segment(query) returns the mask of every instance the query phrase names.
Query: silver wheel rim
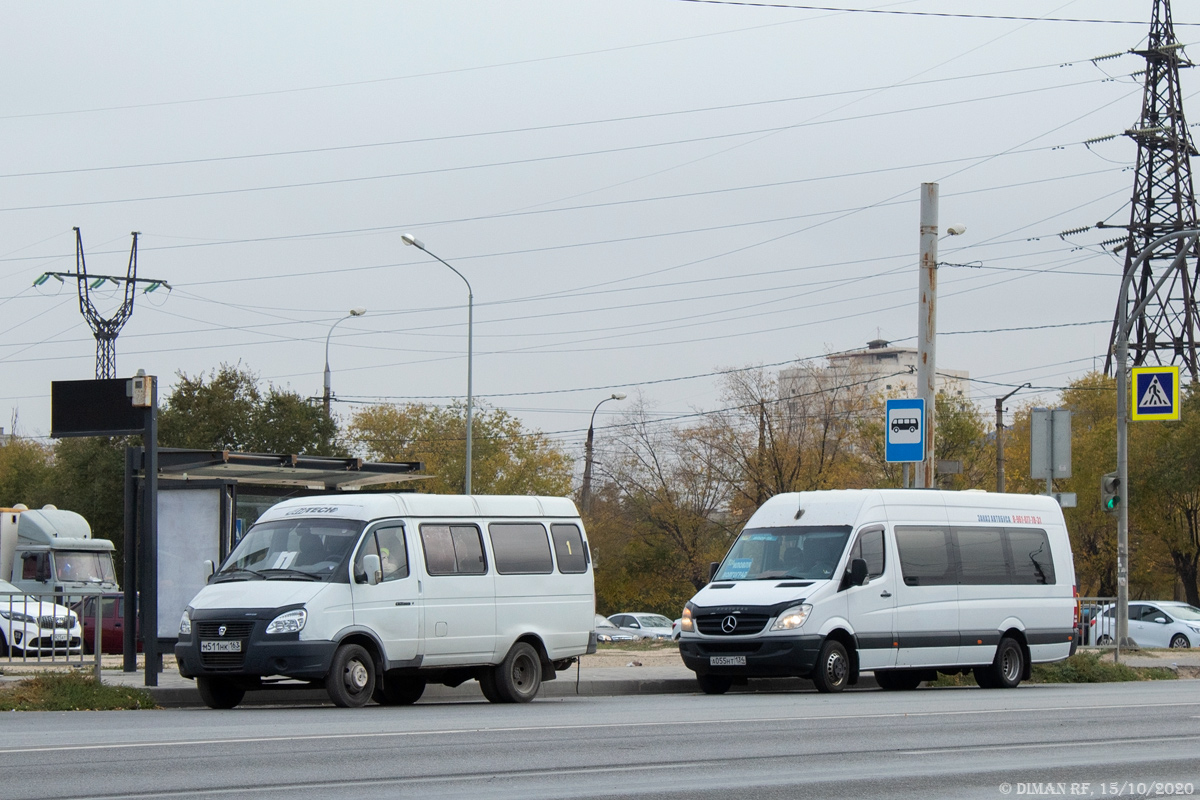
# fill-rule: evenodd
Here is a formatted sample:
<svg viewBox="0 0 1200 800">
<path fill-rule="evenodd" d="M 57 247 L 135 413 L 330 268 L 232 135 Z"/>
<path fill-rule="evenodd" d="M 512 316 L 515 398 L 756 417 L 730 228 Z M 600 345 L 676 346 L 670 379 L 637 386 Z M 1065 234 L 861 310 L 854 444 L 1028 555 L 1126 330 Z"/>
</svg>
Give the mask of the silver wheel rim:
<svg viewBox="0 0 1200 800">
<path fill-rule="evenodd" d="M 368 683 L 369 679 L 368 671 L 363 663 L 357 660 L 353 660 L 347 666 L 344 675 L 344 683 L 349 690 L 354 693 L 358 693 L 364 690 Z"/>
<path fill-rule="evenodd" d="M 1181 636 L 1177 636 L 1172 639 L 1170 643 L 1170 647 L 1176 649 L 1180 649 L 1188 647 L 1188 642 Z"/>
<path fill-rule="evenodd" d="M 846 661 L 840 652 L 834 651 L 829 654 L 826 664 L 826 675 L 828 680 L 831 685 L 838 685 L 842 683 L 846 677 L 848 670 Z"/>
<path fill-rule="evenodd" d="M 533 689 L 536 672 L 536 665 L 533 659 L 526 654 L 522 654 L 515 658 L 512 667 L 511 676 L 513 685 L 522 695 L 527 694 Z"/>
<path fill-rule="evenodd" d="M 1016 649 L 1011 647 L 1005 649 L 1002 657 L 1001 666 L 1001 671 L 1005 681 L 1011 683 L 1017 679 L 1020 667 L 1020 658 Z"/>
</svg>

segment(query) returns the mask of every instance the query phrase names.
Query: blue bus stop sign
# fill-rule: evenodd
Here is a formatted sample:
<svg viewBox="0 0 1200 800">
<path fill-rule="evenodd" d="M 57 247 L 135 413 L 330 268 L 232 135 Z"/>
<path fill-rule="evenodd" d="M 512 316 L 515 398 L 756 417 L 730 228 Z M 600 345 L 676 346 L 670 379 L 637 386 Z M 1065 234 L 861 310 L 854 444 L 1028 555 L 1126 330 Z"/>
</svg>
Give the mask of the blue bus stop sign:
<svg viewBox="0 0 1200 800">
<path fill-rule="evenodd" d="M 925 401 L 921 399 L 892 399 L 886 401 L 885 438 L 885 454 L 887 463 L 906 462 L 919 462 L 925 459 Z"/>
</svg>

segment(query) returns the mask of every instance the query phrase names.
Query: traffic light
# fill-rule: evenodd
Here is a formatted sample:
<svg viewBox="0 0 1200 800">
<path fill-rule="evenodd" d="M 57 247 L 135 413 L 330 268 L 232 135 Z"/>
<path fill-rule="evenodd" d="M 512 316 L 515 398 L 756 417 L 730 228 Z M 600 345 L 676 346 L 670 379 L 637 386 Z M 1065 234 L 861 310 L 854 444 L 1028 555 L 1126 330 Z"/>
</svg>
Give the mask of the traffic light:
<svg viewBox="0 0 1200 800">
<path fill-rule="evenodd" d="M 1119 489 L 1120 485 L 1120 481 L 1116 472 L 1112 472 L 1102 476 L 1101 485 L 1101 500 L 1103 509 L 1107 512 L 1114 513 L 1118 510 L 1120 503 Z"/>
</svg>

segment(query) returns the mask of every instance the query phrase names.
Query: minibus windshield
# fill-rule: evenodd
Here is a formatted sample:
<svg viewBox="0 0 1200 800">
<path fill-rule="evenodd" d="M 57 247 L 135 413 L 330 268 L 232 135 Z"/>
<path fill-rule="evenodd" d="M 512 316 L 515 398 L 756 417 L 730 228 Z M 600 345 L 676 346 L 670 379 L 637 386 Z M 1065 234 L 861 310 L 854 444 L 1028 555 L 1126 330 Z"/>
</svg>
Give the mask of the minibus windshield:
<svg viewBox="0 0 1200 800">
<path fill-rule="evenodd" d="M 328 580 L 339 566 L 345 564 L 347 556 L 364 528 L 365 522 L 350 520 L 305 518 L 273 521 L 254 526 L 235 548 L 216 577 L 215 581 L 265 579 L 286 580 Z"/>
<path fill-rule="evenodd" d="M 779 579 L 790 578 L 813 580 L 823 580 L 832 578 L 848 541 L 852 527 L 848 526 L 797 526 L 744 529 L 714 577 L 718 581 Z"/>
</svg>

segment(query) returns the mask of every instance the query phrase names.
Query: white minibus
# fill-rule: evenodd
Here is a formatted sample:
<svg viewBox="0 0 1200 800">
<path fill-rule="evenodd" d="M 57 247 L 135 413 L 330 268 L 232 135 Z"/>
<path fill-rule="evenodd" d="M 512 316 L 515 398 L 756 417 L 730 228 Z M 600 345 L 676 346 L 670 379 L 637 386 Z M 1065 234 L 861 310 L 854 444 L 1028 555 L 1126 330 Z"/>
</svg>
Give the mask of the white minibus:
<svg viewBox="0 0 1200 800">
<path fill-rule="evenodd" d="M 431 682 L 454 686 L 475 678 L 491 702 L 528 702 L 535 697 L 543 680 L 551 680 L 583 654 L 595 651 L 593 574 L 587 540 L 574 503 L 564 498 L 517 496 L 451 496 L 416 494 L 346 494 L 286 500 L 264 513 L 185 609 L 175 650 L 181 676 L 195 678 L 204 703 L 214 708 L 233 708 L 249 689 L 322 684 L 336 706 L 360 707 L 372 699 L 384 705 L 412 704 Z"/>
<path fill-rule="evenodd" d="M 1029 676 L 1030 664 L 1067 659 L 1078 623 L 1073 558 L 1063 516 L 1055 499 L 1045 496 L 928 490 L 840 490 L 782 494 L 771 498 L 754 513 L 707 585 L 688 602 L 681 621 L 680 653 L 705 693 L 720 694 L 752 677 L 808 677 L 821 692 L 837 692 L 858 682 L 860 672 L 871 671 L 881 689 L 911 689 L 942 674 L 972 673 L 982 688 L 1014 687 Z"/>
</svg>

